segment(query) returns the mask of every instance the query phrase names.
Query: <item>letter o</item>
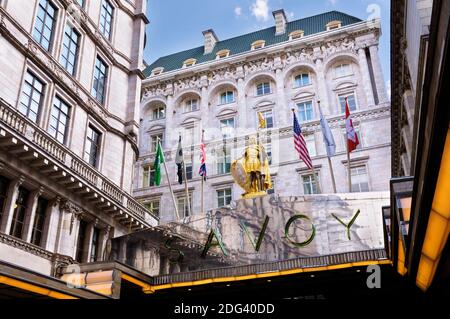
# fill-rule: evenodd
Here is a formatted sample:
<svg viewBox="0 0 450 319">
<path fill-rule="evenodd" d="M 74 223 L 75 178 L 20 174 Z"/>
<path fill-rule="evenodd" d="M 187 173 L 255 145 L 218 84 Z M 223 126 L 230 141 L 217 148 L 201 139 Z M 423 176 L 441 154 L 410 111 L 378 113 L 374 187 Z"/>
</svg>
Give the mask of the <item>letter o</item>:
<svg viewBox="0 0 450 319">
<path fill-rule="evenodd" d="M 285 229 L 285 236 L 288 241 L 295 246 L 300 247 L 304 247 L 310 244 L 313 240 L 315 236 L 316 230 L 314 225 L 309 217 L 305 215 L 299 214 L 300 215 L 295 215 L 290 218 L 286 224 Z M 306 240 L 302 242 L 296 242 L 290 239 L 289 236 L 289 230 L 290 226 L 298 219 L 304 219 L 310 221 L 312 226 L 312 232 L 309 238 Z"/>
</svg>

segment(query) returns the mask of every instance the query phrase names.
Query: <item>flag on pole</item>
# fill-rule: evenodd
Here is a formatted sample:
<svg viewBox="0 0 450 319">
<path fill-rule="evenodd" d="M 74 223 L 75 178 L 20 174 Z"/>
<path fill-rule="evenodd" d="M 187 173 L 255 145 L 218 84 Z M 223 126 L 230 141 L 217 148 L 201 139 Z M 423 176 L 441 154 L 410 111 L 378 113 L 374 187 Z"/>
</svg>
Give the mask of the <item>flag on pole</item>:
<svg viewBox="0 0 450 319">
<path fill-rule="evenodd" d="M 177 166 L 177 173 L 179 185 L 183 183 L 183 170 L 184 160 L 183 151 L 181 143 L 181 134 L 179 137 L 179 140 L 177 152 L 175 160 L 175 162 Z"/>
<path fill-rule="evenodd" d="M 293 121 L 294 141 L 295 149 L 299 154 L 300 159 L 304 162 L 309 169 L 313 169 L 312 161 L 309 154 L 306 143 L 302 134 L 301 129 L 294 111 L 293 113 Z"/>
<path fill-rule="evenodd" d="M 349 153 L 356 149 L 359 144 L 359 140 L 355 130 L 353 126 L 353 124 L 352 120 L 350 116 L 350 111 L 347 97 L 346 100 L 346 111 L 345 109 L 346 115 L 346 130 L 348 147 L 348 151 Z"/>
<path fill-rule="evenodd" d="M 206 165 L 206 154 L 204 142 L 204 132 L 202 132 L 202 138 L 200 147 L 201 151 L 200 156 L 201 164 L 199 170 L 199 175 L 202 176 L 205 181 L 206 181 L 207 176 Z"/>
<path fill-rule="evenodd" d="M 161 178 L 161 165 L 165 162 L 164 155 L 162 151 L 161 144 L 159 140 L 158 141 L 158 142 L 156 154 L 154 164 L 154 171 L 155 169 L 154 178 L 154 183 L 156 186 L 160 186 Z"/>
<path fill-rule="evenodd" d="M 259 123 L 259 127 L 260 129 L 262 128 L 266 128 L 267 123 L 266 122 L 266 121 L 261 113 L 262 112 L 258 112 Z"/>
<path fill-rule="evenodd" d="M 326 119 L 323 115 L 320 109 L 319 108 L 320 116 L 320 122 L 323 135 L 324 142 L 326 147 L 327 155 L 329 157 L 331 157 L 335 155 L 336 147 L 335 141 L 330 128 Z"/>
</svg>

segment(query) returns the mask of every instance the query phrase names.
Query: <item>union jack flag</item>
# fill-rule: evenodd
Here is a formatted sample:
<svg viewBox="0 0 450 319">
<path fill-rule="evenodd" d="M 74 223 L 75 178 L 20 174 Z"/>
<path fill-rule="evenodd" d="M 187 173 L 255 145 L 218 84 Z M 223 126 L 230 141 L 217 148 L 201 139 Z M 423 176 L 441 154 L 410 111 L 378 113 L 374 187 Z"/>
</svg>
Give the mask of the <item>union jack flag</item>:
<svg viewBox="0 0 450 319">
<path fill-rule="evenodd" d="M 294 111 L 293 113 L 293 121 L 294 141 L 295 149 L 299 154 L 300 159 L 304 162 L 309 169 L 313 169 L 312 161 L 309 154 L 306 143 L 301 131 L 301 129 Z"/>
<path fill-rule="evenodd" d="M 206 181 L 207 177 L 206 164 L 206 154 L 204 142 L 204 134 L 202 131 L 202 138 L 200 147 L 201 151 L 200 156 L 201 164 L 199 170 L 199 175 L 202 176 L 205 181 Z"/>
</svg>

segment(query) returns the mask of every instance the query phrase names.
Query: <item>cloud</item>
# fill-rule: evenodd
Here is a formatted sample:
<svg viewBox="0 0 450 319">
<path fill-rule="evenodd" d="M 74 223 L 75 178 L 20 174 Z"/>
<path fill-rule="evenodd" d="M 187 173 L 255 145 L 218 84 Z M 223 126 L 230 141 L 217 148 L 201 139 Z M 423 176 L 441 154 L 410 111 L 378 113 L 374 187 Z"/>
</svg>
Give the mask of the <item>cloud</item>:
<svg viewBox="0 0 450 319">
<path fill-rule="evenodd" d="M 240 6 L 236 6 L 238 7 L 235 7 L 234 12 L 236 17 L 238 17 L 242 15 L 242 8 Z"/>
<path fill-rule="evenodd" d="M 337 4 L 338 0 L 327 0 L 327 2 L 333 6 L 335 6 Z"/>
<path fill-rule="evenodd" d="M 269 11 L 268 0 L 257 0 L 250 6 L 251 13 L 257 20 L 262 21 L 267 21 L 269 17 Z"/>
<path fill-rule="evenodd" d="M 286 16 L 289 21 L 290 19 L 290 21 L 294 19 L 294 12 L 290 11 L 286 11 Z"/>
</svg>

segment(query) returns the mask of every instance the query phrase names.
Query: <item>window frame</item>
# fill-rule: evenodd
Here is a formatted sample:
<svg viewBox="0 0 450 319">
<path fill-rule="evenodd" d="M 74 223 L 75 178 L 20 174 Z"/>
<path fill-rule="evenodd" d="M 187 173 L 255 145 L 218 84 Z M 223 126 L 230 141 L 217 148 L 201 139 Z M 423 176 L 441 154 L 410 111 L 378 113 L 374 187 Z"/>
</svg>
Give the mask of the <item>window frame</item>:
<svg viewBox="0 0 450 319">
<path fill-rule="evenodd" d="M 219 96 L 219 105 L 223 105 L 235 103 L 236 101 L 235 95 L 235 91 L 233 90 L 228 90 L 221 92 L 221 94 Z M 231 94 L 232 99 L 230 100 L 229 101 L 229 97 Z"/>
<path fill-rule="evenodd" d="M 337 63 L 333 66 L 334 76 L 335 79 L 340 78 L 351 76 L 354 74 L 352 64 L 351 62 L 341 62 Z M 348 72 L 346 73 L 342 73 L 342 71 L 337 71 L 343 69 L 343 66 L 348 66 Z"/>
<path fill-rule="evenodd" d="M 177 207 L 178 209 L 178 213 L 182 212 L 182 218 L 189 217 L 189 211 L 187 203 L 188 201 L 185 193 L 176 196 Z M 191 191 L 188 192 L 190 208 L 191 214 L 193 211 L 193 203 L 192 196 L 193 192 Z M 183 207 L 181 211 L 180 210 L 180 200 L 183 200 Z"/>
<path fill-rule="evenodd" d="M 35 18 L 31 35 L 34 41 L 35 41 L 47 52 L 51 52 L 53 48 L 54 43 L 55 31 L 58 18 L 58 14 L 59 10 L 58 6 L 50 0 L 39 0 L 37 7 L 37 11 L 34 18 Z M 53 10 L 52 23 L 50 31 L 50 38 L 45 40 L 49 41 L 48 42 L 48 47 L 45 47 L 42 43 L 42 39 L 44 35 L 44 29 L 49 26 L 46 23 L 48 15 L 49 17 L 48 10 L 49 5 Z M 42 21 L 39 17 L 41 6 L 42 1 L 46 1 L 46 6 L 44 10 L 44 20 Z M 42 26 L 41 30 L 37 30 L 36 26 L 38 19 L 42 22 Z M 35 32 L 39 32 L 39 39 L 36 38 Z"/>
<path fill-rule="evenodd" d="M 369 172 L 368 168 L 367 163 L 353 163 L 355 164 L 350 164 L 350 171 L 352 183 L 351 188 L 351 192 L 359 193 L 360 192 L 370 192 L 371 188 L 370 178 L 369 176 Z M 358 182 L 359 191 L 354 190 L 354 178 L 352 177 L 357 176 L 353 174 L 353 170 L 356 169 L 362 168 L 363 167 L 365 171 L 365 173 L 367 186 L 367 190 L 366 191 L 362 191 L 361 188 L 361 182 Z M 357 175 L 361 175 L 363 174 L 359 174 Z"/>
<path fill-rule="evenodd" d="M 79 58 L 80 46 L 82 34 L 77 29 L 77 28 L 67 21 L 64 27 L 61 45 L 61 50 L 59 60 L 59 62 L 64 69 L 71 75 L 74 77 L 76 77 L 78 73 Z M 69 36 L 69 40 L 68 57 L 64 57 L 63 52 L 64 54 L 65 38 L 69 35 L 65 32 L 68 27 L 71 31 L 71 35 L 75 34 L 77 37 L 76 43 L 74 43 L 72 36 Z M 70 53 L 73 53 L 74 57 L 73 66 L 69 61 Z M 68 64 L 71 64 L 73 68 L 72 73 L 68 68 Z M 75 52 L 71 52 L 70 49 L 75 45 Z M 65 65 L 62 60 L 64 58 L 66 61 Z"/>
<path fill-rule="evenodd" d="M 215 151 L 216 159 L 217 176 L 218 175 L 226 175 L 231 173 L 231 162 L 232 164 L 231 155 L 231 148 L 229 148 L 225 147 L 226 152 L 223 151 L 224 147 L 222 147 Z"/>
<path fill-rule="evenodd" d="M 108 63 L 106 63 L 104 59 L 97 53 L 94 63 L 94 66 L 92 79 L 91 96 L 99 103 L 104 106 L 106 105 L 108 83 L 109 79 L 109 73 L 110 67 Z M 98 78 L 96 83 L 97 72 L 99 76 L 100 75 L 104 74 L 103 84 L 103 90 L 101 96 L 101 101 L 98 97 L 99 93 L 98 88 L 100 86 Z M 104 66 L 104 72 L 103 74 L 102 68 L 100 67 Z M 97 66 L 97 62 L 100 62 L 100 66 Z"/>
<path fill-rule="evenodd" d="M 161 201 L 161 199 L 159 198 L 152 198 L 154 199 L 150 199 L 147 201 L 143 202 L 143 206 L 147 208 L 151 213 L 157 216 L 160 216 L 161 210 L 161 205 L 160 207 Z M 154 203 L 157 203 L 157 211 L 156 214 L 154 210 L 155 206 Z M 151 207 L 148 207 L 149 206 Z"/>
<path fill-rule="evenodd" d="M 163 132 L 155 132 L 150 135 L 150 153 L 155 153 L 157 150 L 157 146 L 158 146 L 156 142 L 158 141 L 157 137 L 160 137 L 161 145 L 163 148 L 164 134 Z"/>
<path fill-rule="evenodd" d="M 154 182 L 152 182 L 154 174 L 155 174 L 155 169 L 152 163 L 147 165 L 144 165 L 143 168 L 142 179 L 143 177 L 142 183 L 142 187 L 145 188 L 151 187 L 155 186 Z M 147 178 L 147 183 L 145 183 L 145 182 Z"/>
<path fill-rule="evenodd" d="M 313 174 L 302 174 L 301 176 L 301 180 L 303 188 L 303 194 L 306 195 L 311 195 L 320 194 L 319 190 L 320 182 L 319 175 L 316 171 L 315 173 L 316 177 L 316 181 L 314 181 L 314 177 Z M 310 179 L 305 183 L 305 178 L 306 178 Z M 308 186 L 308 192 L 307 189 L 306 189 Z"/>
<path fill-rule="evenodd" d="M 48 125 L 47 132 L 56 140 L 62 144 L 65 145 L 67 144 L 68 135 L 70 124 L 71 116 L 70 118 L 71 108 L 72 108 L 70 104 L 65 102 L 65 100 L 60 97 L 60 96 L 56 94 L 53 99 L 53 102 L 50 111 L 50 117 Z M 56 107 L 55 102 L 57 100 L 58 100 L 60 105 L 62 104 L 66 106 L 67 107 L 66 122 L 65 124 L 62 124 L 60 120 L 62 111 L 60 107 Z M 54 118 L 53 110 L 55 109 L 55 106 L 58 110 L 58 118 L 56 118 L 57 123 L 57 127 L 52 129 L 56 130 L 55 131 L 56 136 L 51 133 L 50 130 L 52 127 L 52 118 Z M 64 129 L 63 138 L 63 142 L 58 139 L 59 128 L 60 124 L 65 125 Z"/>
<path fill-rule="evenodd" d="M 102 35 L 104 37 L 109 41 L 112 41 L 113 32 L 114 28 L 114 22 L 115 18 L 114 17 L 116 9 L 110 0 L 102 0 L 101 4 L 99 17 L 98 28 L 99 31 Z M 109 12 L 108 13 L 107 8 L 106 9 L 106 16 L 104 17 L 103 15 L 103 11 L 105 8 L 105 3 L 111 7 L 111 12 Z M 105 20 L 105 24 L 106 25 L 102 26 L 102 18 L 104 18 L 109 14 L 110 16 L 111 17 L 110 21 Z M 107 23 L 109 23 L 109 27 L 108 34 L 105 34 L 106 29 L 105 28 Z"/>
<path fill-rule="evenodd" d="M 232 187 L 230 186 L 231 187 L 226 187 L 218 189 L 216 189 L 217 207 L 218 208 L 226 207 L 226 206 L 230 205 L 232 200 L 233 200 L 233 196 Z M 223 205 L 220 204 L 221 198 L 223 201 Z M 229 190 L 229 194 L 225 193 Z M 227 199 L 229 199 L 229 201 L 227 204 Z M 223 192 L 223 194 L 219 194 L 222 192 Z"/>
<path fill-rule="evenodd" d="M 98 169 L 99 169 L 100 165 L 101 154 L 102 148 L 103 133 L 98 127 L 91 123 L 88 123 L 85 139 L 85 144 L 83 157 L 86 163 L 87 163 L 92 167 Z M 90 131 L 98 133 L 97 145 L 96 150 L 95 165 L 91 163 L 92 141 L 90 140 L 89 133 L 89 129 Z M 88 141 L 91 146 L 89 153 L 87 153 Z M 88 160 L 85 156 L 89 156 Z"/>
<path fill-rule="evenodd" d="M 222 136 L 223 137 L 227 138 L 231 138 L 234 137 L 235 134 L 234 134 L 236 126 L 236 120 L 235 116 L 231 116 L 233 117 L 220 118 L 219 121 L 219 125 Z M 232 127 L 228 125 L 222 125 L 226 123 L 223 122 L 230 122 L 231 120 L 233 124 Z M 229 133 L 226 131 L 228 130 L 232 131 Z"/>
<path fill-rule="evenodd" d="M 45 233 L 44 232 L 45 228 L 45 224 L 48 217 L 47 214 L 47 210 L 49 206 L 49 201 L 42 197 L 38 197 L 34 220 L 33 222 L 31 239 L 30 242 L 37 246 L 42 247 L 43 242 Z"/>
<path fill-rule="evenodd" d="M 13 211 L 13 215 L 11 221 L 11 225 L 9 231 L 9 235 L 13 237 L 21 239 L 23 235 L 25 229 L 26 213 L 28 208 L 29 200 L 31 195 L 30 191 L 22 186 L 19 186 L 18 193 L 15 203 L 15 207 Z"/>
<path fill-rule="evenodd" d="M 156 106 L 155 106 L 151 109 L 152 113 L 151 121 L 155 121 L 162 120 L 166 118 L 166 109 L 165 105 L 161 104 Z M 161 113 L 161 108 L 164 111 L 162 112 Z M 155 111 L 157 115 L 155 118 Z M 162 113 L 163 113 L 163 116 L 159 115 Z"/>
<path fill-rule="evenodd" d="M 267 95 L 272 93 L 272 85 L 270 81 L 265 81 L 263 82 L 259 82 L 256 86 L 256 96 L 262 96 Z M 261 86 L 261 94 L 257 93 L 259 92 L 259 86 Z M 267 86 L 268 83 L 268 92 L 266 92 Z"/>
<path fill-rule="evenodd" d="M 183 101 L 183 113 L 187 113 L 199 111 L 200 107 L 200 105 L 199 107 L 200 102 L 198 98 L 188 98 Z M 196 108 L 194 110 L 192 107 L 193 103 L 194 105 L 193 101 L 195 101 Z"/>
<path fill-rule="evenodd" d="M 300 124 L 301 123 L 312 121 L 315 119 L 314 104 L 313 99 L 309 99 L 305 100 L 299 101 L 295 103 L 297 107 L 297 114 L 298 118 Z M 308 119 L 307 113 L 308 115 L 308 111 L 305 107 L 304 114 L 300 112 L 300 105 L 307 105 L 305 104 L 310 103 L 311 107 L 311 118 Z"/>
<path fill-rule="evenodd" d="M 295 76 L 294 77 L 294 88 L 300 88 L 312 85 L 311 73 L 309 72 L 301 72 L 303 73 L 299 73 Z M 306 75 L 307 75 L 308 81 L 308 83 L 306 84 L 301 83 L 300 85 L 297 81 L 298 76 L 299 77 L 301 77 L 301 82 L 303 82 L 303 76 Z"/>
<path fill-rule="evenodd" d="M 337 93 L 337 96 L 340 114 L 344 114 L 345 112 L 345 97 L 353 96 L 354 106 L 353 110 L 352 108 L 352 105 L 350 103 L 350 98 L 349 101 L 349 108 L 350 112 L 358 111 L 359 109 L 358 104 L 357 95 L 355 90 L 351 91 Z M 343 99 L 342 103 L 341 101 L 341 96 Z"/>
<path fill-rule="evenodd" d="M 22 86 L 18 103 L 17 109 L 20 113 L 26 117 L 34 123 L 38 124 L 41 118 L 42 105 L 43 105 L 46 93 L 46 82 L 42 81 L 34 72 L 29 69 L 27 69 L 25 73 L 24 78 L 22 82 Z M 37 103 L 37 111 L 35 112 L 31 109 L 31 105 L 32 101 Z M 28 96 L 29 99 L 26 106 L 22 102 L 24 94 Z M 37 92 L 40 94 L 39 98 L 39 102 L 38 102 L 33 99 L 35 92 Z M 30 93 L 30 97 L 25 91 L 26 84 L 31 87 Z M 35 84 L 37 81 L 41 86 L 41 91 L 35 89 Z M 33 120 L 29 115 L 30 111 L 36 114 L 36 118 Z M 26 107 L 26 114 L 20 110 L 21 106 Z M 27 77 L 31 76 L 33 80 L 31 84 L 29 83 Z"/>
<path fill-rule="evenodd" d="M 259 117 L 258 113 L 261 113 L 262 116 L 266 122 L 266 128 L 264 129 L 270 129 L 275 127 L 274 116 L 274 114 L 273 109 L 267 109 L 263 110 L 260 110 L 256 112 L 256 118 L 257 122 L 256 124 L 258 128 L 259 126 Z M 272 119 L 271 120 L 271 125 L 270 127 L 268 123 L 269 123 L 268 118 Z M 267 116 L 267 113 L 270 113 L 270 117 Z"/>
</svg>

